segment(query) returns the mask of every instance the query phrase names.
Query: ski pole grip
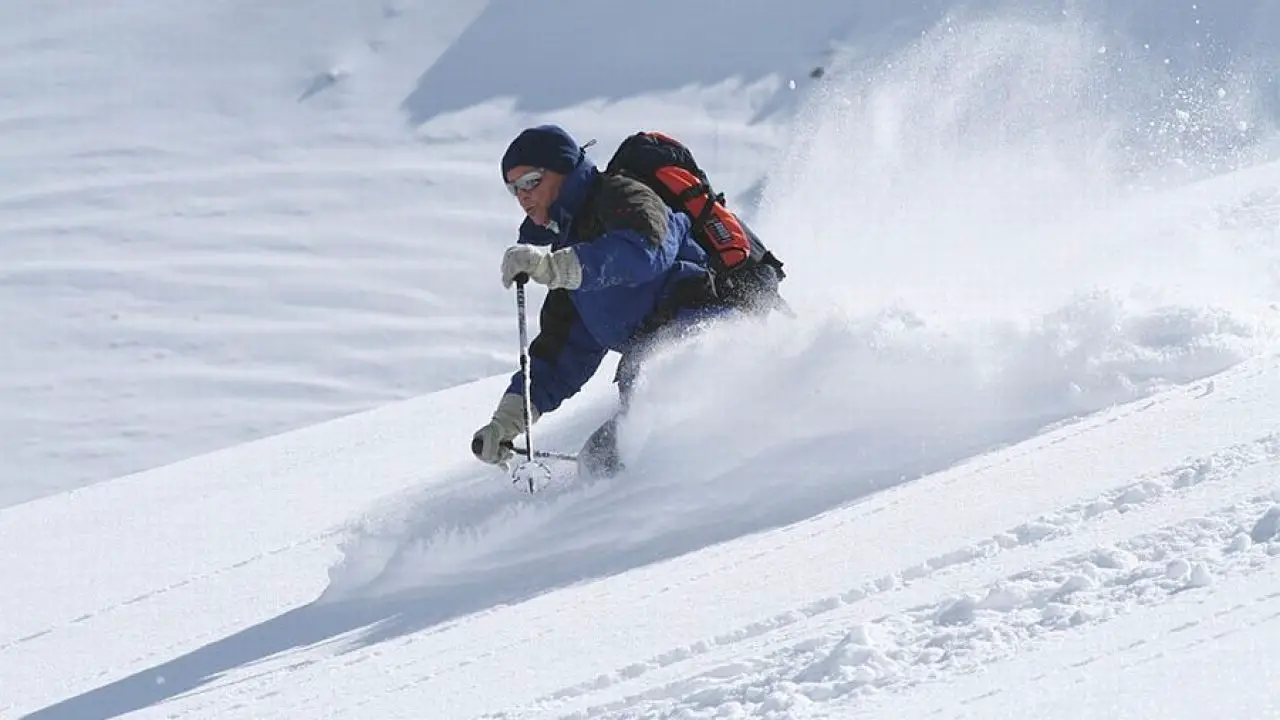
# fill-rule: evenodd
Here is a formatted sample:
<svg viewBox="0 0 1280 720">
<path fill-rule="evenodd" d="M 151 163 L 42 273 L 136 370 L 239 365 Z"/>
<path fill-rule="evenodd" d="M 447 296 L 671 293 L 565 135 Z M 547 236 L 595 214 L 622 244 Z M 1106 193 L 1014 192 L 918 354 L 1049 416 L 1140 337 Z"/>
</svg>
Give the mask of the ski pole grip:
<svg viewBox="0 0 1280 720">
<path fill-rule="evenodd" d="M 500 447 L 510 450 L 518 454 L 529 454 L 526 449 L 515 447 L 513 442 L 509 441 L 500 442 Z M 471 448 L 474 455 L 479 456 L 483 448 L 483 440 L 477 437 L 472 439 Z"/>
<path fill-rule="evenodd" d="M 526 284 L 529 278 L 528 274 L 523 272 L 516 275 L 514 279 L 517 285 L 522 285 Z"/>
<path fill-rule="evenodd" d="M 516 454 L 528 456 L 530 452 L 525 448 L 520 448 L 515 446 L 513 442 L 509 441 L 500 442 L 500 447 L 510 450 Z"/>
</svg>

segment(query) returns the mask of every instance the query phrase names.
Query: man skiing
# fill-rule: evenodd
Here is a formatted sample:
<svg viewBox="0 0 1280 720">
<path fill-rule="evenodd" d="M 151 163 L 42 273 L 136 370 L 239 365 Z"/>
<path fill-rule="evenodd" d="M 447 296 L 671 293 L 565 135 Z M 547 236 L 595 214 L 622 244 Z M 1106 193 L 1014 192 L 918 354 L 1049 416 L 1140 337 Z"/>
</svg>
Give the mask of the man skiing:
<svg viewBox="0 0 1280 720">
<path fill-rule="evenodd" d="M 500 265 L 501 282 L 506 289 L 522 275 L 549 288 L 540 313 L 539 332 L 529 347 L 531 423 L 577 393 L 595 373 L 608 350 L 622 353 L 616 376 L 624 412 L 645 353 L 660 339 L 679 335 L 699 321 L 725 313 L 737 305 L 717 296 L 715 273 L 707 252 L 695 241 L 690 214 L 673 210 L 650 186 L 625 174 L 599 171 L 585 151 L 566 131 L 553 124 L 524 129 L 510 144 L 500 162 L 505 184 L 525 212 L 517 243 L 506 249 Z M 488 423 L 474 434 L 471 448 L 480 461 L 503 464 L 512 456 L 511 441 L 525 431 L 524 372 L 516 371 Z M 594 472 L 609 474 L 619 469 L 613 444 L 614 420 L 597 430 L 584 448 Z"/>
</svg>

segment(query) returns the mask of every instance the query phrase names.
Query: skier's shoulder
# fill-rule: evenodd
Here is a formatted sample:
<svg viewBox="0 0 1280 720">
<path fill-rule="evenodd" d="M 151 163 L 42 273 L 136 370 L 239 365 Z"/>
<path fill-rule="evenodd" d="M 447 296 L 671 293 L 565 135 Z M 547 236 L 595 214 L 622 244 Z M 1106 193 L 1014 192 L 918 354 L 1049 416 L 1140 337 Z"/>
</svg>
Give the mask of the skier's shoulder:
<svg viewBox="0 0 1280 720">
<path fill-rule="evenodd" d="M 635 231 L 656 245 L 661 244 L 669 232 L 671 217 L 671 210 L 652 189 L 637 180 L 618 174 L 600 173 L 594 197 L 594 212 L 599 220 L 601 228 L 606 231 L 623 229 Z"/>
</svg>

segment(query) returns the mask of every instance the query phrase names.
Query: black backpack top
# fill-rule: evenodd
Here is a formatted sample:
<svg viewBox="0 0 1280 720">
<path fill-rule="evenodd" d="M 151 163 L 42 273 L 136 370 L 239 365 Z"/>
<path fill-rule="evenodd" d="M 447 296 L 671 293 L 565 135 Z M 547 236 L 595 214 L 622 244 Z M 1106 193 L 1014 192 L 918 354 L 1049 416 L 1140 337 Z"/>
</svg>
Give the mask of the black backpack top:
<svg viewBox="0 0 1280 720">
<path fill-rule="evenodd" d="M 708 255 L 718 295 L 727 302 L 752 304 L 767 299 L 770 307 L 778 302 L 777 285 L 785 276 L 783 265 L 744 222 L 726 207 L 723 194 L 715 193 L 706 174 L 698 165 L 687 147 L 667 134 L 646 131 L 633 134 L 622 142 L 608 163 L 605 172 L 627 175 L 649 186 L 674 210 L 687 213 L 692 219 L 692 228 L 695 239 Z"/>
</svg>

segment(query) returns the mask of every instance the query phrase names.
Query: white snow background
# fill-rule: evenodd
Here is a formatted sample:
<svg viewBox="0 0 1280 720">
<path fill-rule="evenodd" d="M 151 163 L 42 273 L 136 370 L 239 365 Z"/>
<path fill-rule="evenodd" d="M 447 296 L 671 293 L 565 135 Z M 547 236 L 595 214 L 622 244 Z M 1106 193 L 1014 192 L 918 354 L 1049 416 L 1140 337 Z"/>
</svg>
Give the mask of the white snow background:
<svg viewBox="0 0 1280 720">
<path fill-rule="evenodd" d="M 1273 2 L 880 4 L 829 0 L 782 4 L 557 2 L 223 2 L 198 6 L 141 0 L 96 5 L 22 0 L 0 6 L 0 580 L 0 715 L 16 717 L 946 717 L 1141 718 L 1280 717 L 1280 681 L 1266 658 L 1280 640 L 1280 355 L 1280 282 L 1279 7 Z M 627 474 L 526 498 L 468 455 L 469 434 L 486 420 L 516 362 L 514 299 L 498 285 L 497 263 L 521 216 L 499 183 L 499 154 L 520 127 L 557 121 L 593 147 L 598 165 L 626 133 L 659 128 L 687 141 L 719 185 L 787 264 L 786 294 L 798 316 L 717 329 L 654 360 L 623 437 Z M 586 389 L 534 429 L 540 445 L 572 452 L 615 403 L 608 363 Z"/>
</svg>

